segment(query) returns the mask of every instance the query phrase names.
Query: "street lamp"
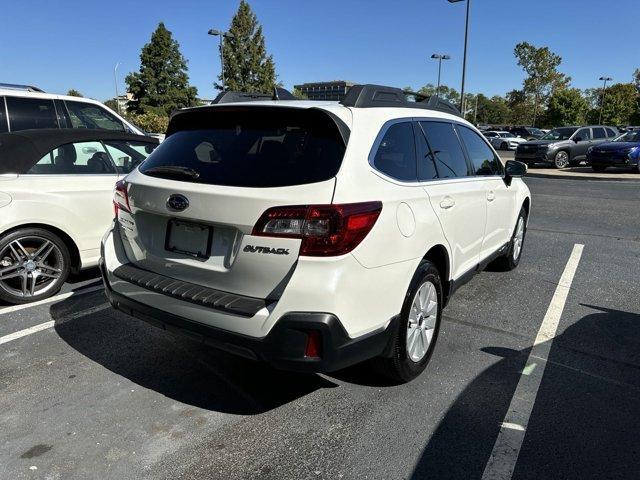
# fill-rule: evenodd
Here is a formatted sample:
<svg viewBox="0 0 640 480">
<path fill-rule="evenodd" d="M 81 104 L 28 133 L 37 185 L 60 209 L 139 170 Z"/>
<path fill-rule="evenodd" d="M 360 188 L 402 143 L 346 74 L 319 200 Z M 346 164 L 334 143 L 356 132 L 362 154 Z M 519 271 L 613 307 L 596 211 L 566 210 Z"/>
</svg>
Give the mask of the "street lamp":
<svg viewBox="0 0 640 480">
<path fill-rule="evenodd" d="M 604 82 L 603 85 L 603 92 L 602 96 L 600 112 L 599 119 L 599 124 L 602 124 L 602 115 L 605 102 L 605 98 L 607 85 L 607 82 L 612 80 L 612 77 L 603 76 L 599 78 L 599 80 Z"/>
<path fill-rule="evenodd" d="M 120 108 L 120 104 L 118 90 L 117 74 L 117 70 L 120 64 L 120 62 L 119 62 L 115 65 L 114 70 L 114 79 L 115 89 L 116 99 L 116 103 L 118 114 L 121 114 Z"/>
<path fill-rule="evenodd" d="M 469 17 L 471 0 L 466 0 L 466 8 L 465 31 L 464 42 L 463 65 L 462 71 L 461 94 L 461 103 L 460 108 L 462 112 L 464 105 L 464 99 L 465 81 L 466 69 L 467 47 L 468 37 Z M 451 3 L 457 3 L 464 0 L 447 0 Z"/>
<path fill-rule="evenodd" d="M 437 87 L 436 94 L 437 98 L 439 98 L 439 94 L 441 75 L 441 68 L 442 60 L 447 60 L 451 58 L 449 55 L 445 54 L 435 54 L 435 53 L 430 57 L 433 59 L 437 59 L 438 61 L 438 74 Z"/>
<path fill-rule="evenodd" d="M 208 32 L 209 35 L 218 36 L 220 37 L 220 42 L 219 46 L 221 66 L 221 71 L 222 89 L 224 92 L 225 86 L 224 63 L 223 49 L 224 39 L 234 38 L 234 35 L 230 33 L 215 29 L 210 29 Z"/>
</svg>

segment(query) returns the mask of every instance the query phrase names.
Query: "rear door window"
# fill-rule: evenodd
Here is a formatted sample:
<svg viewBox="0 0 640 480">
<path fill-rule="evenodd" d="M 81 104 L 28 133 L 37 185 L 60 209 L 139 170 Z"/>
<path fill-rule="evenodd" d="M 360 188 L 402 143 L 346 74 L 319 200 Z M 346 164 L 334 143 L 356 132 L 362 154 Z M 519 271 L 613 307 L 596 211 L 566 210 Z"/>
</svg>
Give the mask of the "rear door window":
<svg viewBox="0 0 640 480">
<path fill-rule="evenodd" d="M 54 149 L 41 158 L 39 162 L 30 169 L 26 174 L 43 174 L 56 175 L 56 174 L 79 175 L 115 174 L 115 170 L 107 153 L 101 142 L 82 142 L 66 144 Z"/>
<path fill-rule="evenodd" d="M 91 103 L 71 101 L 65 101 L 69 115 L 72 128 L 101 129 L 119 131 L 125 131 L 123 123 L 115 116 L 99 106 Z"/>
<path fill-rule="evenodd" d="M 15 131 L 31 129 L 58 128 L 57 116 L 54 106 L 53 100 L 35 98 L 15 97 L 6 96 L 6 100 L 9 118 L 9 124 L 11 131 Z"/>
<path fill-rule="evenodd" d="M 140 167 L 140 171 L 147 175 L 183 181 L 220 185 L 247 187 L 274 187 L 298 185 L 324 181 L 335 177 L 341 164 L 345 149 L 345 143 L 334 120 L 327 114 L 315 109 L 256 107 L 227 107 L 198 110 L 177 115 L 170 124 L 168 136 Z M 181 169 L 190 173 L 190 175 L 181 174 Z"/>
<path fill-rule="evenodd" d="M 578 130 L 575 134 L 573 138 L 575 139 L 580 137 L 580 141 L 584 141 L 591 140 L 591 133 L 590 128 L 583 128 Z"/>
<path fill-rule="evenodd" d="M 416 160 L 415 141 L 412 122 L 402 122 L 393 124 L 389 126 L 378 146 L 373 161 L 375 168 L 392 178 L 403 181 L 415 181 L 417 177 L 416 168 Z"/>
<path fill-rule="evenodd" d="M 616 137 L 617 135 L 614 130 L 610 129 L 611 128 L 606 128 L 607 136 L 611 138 Z"/>
<path fill-rule="evenodd" d="M 439 178 L 465 177 L 469 175 L 469 168 L 461 145 L 451 123 L 443 122 L 421 121 L 420 123 L 432 153 L 438 173 Z"/>
<path fill-rule="evenodd" d="M 502 164 L 492 150 L 480 136 L 472 130 L 464 126 L 458 125 L 456 128 L 460 134 L 474 169 L 476 175 L 480 176 L 491 175 L 502 175 Z"/>
<path fill-rule="evenodd" d="M 593 139 L 605 139 L 606 137 L 605 129 L 601 127 L 596 127 L 592 129 L 593 133 Z"/>
</svg>

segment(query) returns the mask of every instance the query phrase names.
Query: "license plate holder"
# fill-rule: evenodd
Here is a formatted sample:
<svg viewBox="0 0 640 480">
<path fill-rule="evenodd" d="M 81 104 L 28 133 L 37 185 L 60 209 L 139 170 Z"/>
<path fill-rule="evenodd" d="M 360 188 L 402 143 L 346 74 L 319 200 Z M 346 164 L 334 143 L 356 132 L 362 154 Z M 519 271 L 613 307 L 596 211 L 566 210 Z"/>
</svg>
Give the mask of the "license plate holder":
<svg viewBox="0 0 640 480">
<path fill-rule="evenodd" d="M 170 219 L 167 225 L 167 230 L 165 242 L 165 250 L 203 259 L 209 259 L 211 252 L 211 247 L 213 235 L 213 229 L 211 226 L 175 219 Z"/>
</svg>

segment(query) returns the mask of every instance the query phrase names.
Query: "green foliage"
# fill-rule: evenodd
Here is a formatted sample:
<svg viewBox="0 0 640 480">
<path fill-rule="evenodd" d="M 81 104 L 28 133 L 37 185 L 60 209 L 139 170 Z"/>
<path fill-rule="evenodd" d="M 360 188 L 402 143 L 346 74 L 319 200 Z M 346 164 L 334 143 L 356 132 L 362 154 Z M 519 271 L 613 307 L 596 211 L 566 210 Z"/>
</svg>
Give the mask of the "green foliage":
<svg viewBox="0 0 640 480">
<path fill-rule="evenodd" d="M 69 89 L 67 93 L 68 96 L 81 97 L 83 97 L 83 94 L 78 91 L 79 90 L 73 89 Z"/>
<path fill-rule="evenodd" d="M 296 98 L 302 100 L 307 100 L 308 98 L 309 97 L 300 90 L 301 89 L 295 88 L 294 88 L 292 92 L 292 95 Z"/>
<path fill-rule="evenodd" d="M 489 98 L 482 94 L 477 94 L 477 112 L 474 116 L 478 123 L 499 125 L 500 124 L 507 124 L 509 120 L 510 111 L 505 98 L 497 95 Z M 475 109 L 475 101 L 473 106 Z"/>
<path fill-rule="evenodd" d="M 114 99 L 109 99 L 104 102 L 104 106 L 105 105 L 111 109 L 116 112 L 118 112 L 118 104 L 116 100 Z"/>
<path fill-rule="evenodd" d="M 136 114 L 141 114 L 152 111 L 158 115 L 167 115 L 176 109 L 196 105 L 197 88 L 189 86 L 187 71 L 187 62 L 180 52 L 178 42 L 173 39 L 170 31 L 166 29 L 165 25 L 161 22 L 152 34 L 150 42 L 143 47 L 140 56 L 141 65 L 139 72 L 132 72 L 124 79 L 128 86 L 128 90 L 133 96 L 133 100 L 128 102 L 128 110 Z"/>
<path fill-rule="evenodd" d="M 620 83 L 607 87 L 604 99 L 604 107 L 602 110 L 602 124 L 611 125 L 626 125 L 634 123 L 638 121 L 640 94 L 633 83 Z M 600 107 L 602 104 L 602 89 L 598 89 L 598 103 L 597 107 L 591 109 L 588 114 L 588 119 L 589 123 L 598 124 L 600 116 Z"/>
<path fill-rule="evenodd" d="M 444 85 L 440 85 L 440 89 L 439 93 L 439 97 L 450 102 L 457 106 L 460 101 L 460 95 L 458 91 L 451 87 Z M 431 96 L 436 94 L 437 86 L 429 83 L 419 89 L 416 93 L 418 93 L 427 96 Z"/>
<path fill-rule="evenodd" d="M 550 97 L 544 120 L 544 124 L 554 126 L 580 125 L 585 123 L 588 106 L 587 100 L 582 96 L 582 92 L 578 89 L 574 88 L 556 90 Z"/>
<path fill-rule="evenodd" d="M 149 111 L 141 114 L 132 114 L 126 115 L 126 118 L 134 124 L 143 130 L 150 133 L 165 133 L 167 129 L 169 121 L 169 118 L 166 114 L 153 112 Z"/>
<path fill-rule="evenodd" d="M 534 107 L 531 97 L 526 94 L 523 90 L 512 90 L 506 94 L 506 102 L 510 111 L 509 118 L 509 123 L 515 125 L 529 125 L 532 123 Z"/>
<path fill-rule="evenodd" d="M 640 69 L 636 69 L 633 74 L 633 82 L 637 89 L 640 90 Z"/>
<path fill-rule="evenodd" d="M 267 55 L 262 27 L 258 22 L 255 14 L 245 0 L 241 0 L 238 9 L 231 22 L 229 33 L 233 36 L 224 39 L 223 55 L 225 79 L 225 89 L 229 90 L 262 93 L 271 93 L 276 82 L 275 64 L 271 55 Z M 222 90 L 222 85 L 216 82 L 215 87 Z M 218 78 L 222 80 L 221 74 Z"/>
</svg>

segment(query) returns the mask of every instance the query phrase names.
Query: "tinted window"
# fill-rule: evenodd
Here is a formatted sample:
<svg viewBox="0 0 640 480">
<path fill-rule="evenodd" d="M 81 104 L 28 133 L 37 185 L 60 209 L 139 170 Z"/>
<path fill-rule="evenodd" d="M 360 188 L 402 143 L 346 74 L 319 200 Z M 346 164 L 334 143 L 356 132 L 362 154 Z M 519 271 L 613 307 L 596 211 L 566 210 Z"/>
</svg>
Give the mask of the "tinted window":
<svg viewBox="0 0 640 480">
<path fill-rule="evenodd" d="M 30 129 L 58 128 L 56 114 L 52 100 L 32 98 L 10 97 L 6 97 L 11 131 Z"/>
<path fill-rule="evenodd" d="M 176 116 L 169 127 L 172 132 L 140 167 L 140 171 L 148 175 L 209 184 L 251 187 L 273 187 L 306 184 L 328 180 L 337 174 L 345 151 L 345 144 L 335 123 L 329 116 L 317 110 L 259 107 L 235 107 L 231 108 L 204 109 Z M 178 174 L 165 167 L 185 167 L 198 173 L 197 178 Z"/>
<path fill-rule="evenodd" d="M 605 129 L 601 127 L 597 127 L 592 129 L 593 133 L 593 138 L 596 139 L 602 139 L 606 138 L 606 136 Z"/>
<path fill-rule="evenodd" d="M 416 181 L 416 166 L 415 143 L 412 123 L 408 122 L 392 124 L 387 130 L 379 145 L 374 158 L 374 165 L 378 170 L 395 179 L 407 181 Z"/>
<path fill-rule="evenodd" d="M 451 123 L 440 122 L 419 122 L 424 132 L 431 150 L 431 154 L 435 160 L 439 178 L 463 177 L 468 175 L 468 168 L 461 145 Z"/>
<path fill-rule="evenodd" d="M 65 101 L 69 114 L 71 124 L 73 128 L 102 129 L 109 130 L 124 131 L 124 125 L 119 119 L 104 109 L 97 105 L 88 103 L 71 101 Z"/>
<path fill-rule="evenodd" d="M 491 149 L 481 137 L 469 128 L 462 126 L 457 126 L 458 130 L 467 150 L 470 159 L 475 171 L 475 175 L 498 175 L 502 174 L 502 167 L 500 162 Z"/>
<path fill-rule="evenodd" d="M 573 138 L 575 139 L 579 137 L 582 141 L 591 140 L 591 133 L 589 128 L 582 128 L 577 131 Z"/>
<path fill-rule="evenodd" d="M 438 178 L 438 173 L 435 165 L 435 161 L 427 142 L 421 127 L 416 124 L 417 155 L 418 175 L 418 180 L 430 180 Z"/>
<path fill-rule="evenodd" d="M 611 128 L 606 128 L 607 136 L 610 137 L 615 137 L 617 134 L 613 131 L 615 130 L 609 129 Z"/>
<path fill-rule="evenodd" d="M 100 142 L 80 142 L 63 145 L 53 150 L 47 154 L 35 165 L 26 173 L 30 174 L 111 174 L 116 173 L 110 159 L 103 146 Z"/>
<path fill-rule="evenodd" d="M 157 144 L 143 142 L 139 142 L 116 140 L 106 140 L 104 143 L 108 152 L 115 163 L 118 173 L 126 174 L 130 172 L 149 156 L 157 146 Z"/>
<path fill-rule="evenodd" d="M 0 133 L 3 133 L 8 131 L 8 126 L 6 117 L 5 104 L 4 97 L 0 97 Z"/>
</svg>

